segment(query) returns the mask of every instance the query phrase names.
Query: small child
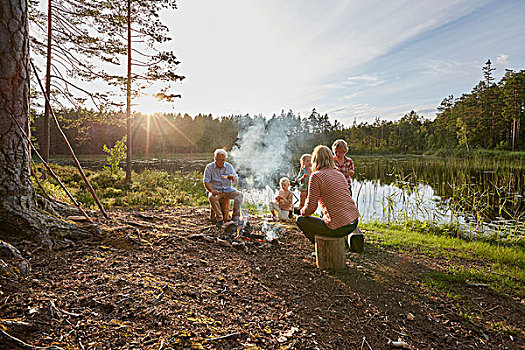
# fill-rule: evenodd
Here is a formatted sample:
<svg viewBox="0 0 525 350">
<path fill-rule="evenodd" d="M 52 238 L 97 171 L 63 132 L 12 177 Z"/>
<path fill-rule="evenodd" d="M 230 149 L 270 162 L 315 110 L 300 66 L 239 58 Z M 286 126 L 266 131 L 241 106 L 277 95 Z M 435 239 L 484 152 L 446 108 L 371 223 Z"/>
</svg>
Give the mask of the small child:
<svg viewBox="0 0 525 350">
<path fill-rule="evenodd" d="M 271 202 L 270 205 L 271 212 L 274 220 L 277 220 L 276 210 L 278 214 L 278 219 L 283 220 L 288 220 L 293 204 L 293 193 L 289 190 L 290 184 L 290 180 L 286 177 L 280 178 L 280 185 L 281 189 L 278 194 L 275 198 L 275 202 Z"/>
<path fill-rule="evenodd" d="M 312 172 L 311 154 L 303 154 L 300 159 L 301 167 L 300 171 L 296 179 L 299 184 L 298 188 L 300 192 L 300 200 L 299 207 L 294 210 L 294 212 L 299 212 L 304 205 L 308 194 L 308 188 L 309 178 Z"/>
</svg>

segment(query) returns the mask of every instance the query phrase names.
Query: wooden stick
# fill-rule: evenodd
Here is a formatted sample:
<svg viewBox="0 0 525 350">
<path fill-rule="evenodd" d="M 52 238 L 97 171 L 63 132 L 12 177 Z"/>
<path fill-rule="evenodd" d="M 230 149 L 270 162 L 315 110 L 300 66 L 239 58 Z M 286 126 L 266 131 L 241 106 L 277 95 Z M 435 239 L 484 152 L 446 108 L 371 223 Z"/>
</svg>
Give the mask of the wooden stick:
<svg viewBox="0 0 525 350">
<path fill-rule="evenodd" d="M 2 329 L 0 327 L 0 335 L 1 335 L 6 339 L 11 342 L 15 344 L 19 347 L 23 349 L 36 350 L 63 350 L 65 349 L 56 346 L 42 347 L 28 344 L 17 338 L 10 335 Z"/>
<path fill-rule="evenodd" d="M 31 173 L 37 184 L 43 192 L 44 196 L 49 200 L 52 201 L 52 200 L 43 187 L 41 183 L 38 178 L 38 177 L 35 173 L 33 168 L 31 165 L 30 169 Z"/>
<path fill-rule="evenodd" d="M 230 334 L 213 338 L 204 339 L 204 341 L 213 341 L 225 339 L 232 337 L 236 337 L 240 335 L 240 333 L 232 333 Z"/>
<path fill-rule="evenodd" d="M 50 111 L 58 130 L 59 131 L 69 150 L 78 170 L 87 186 L 91 194 L 102 213 L 106 219 L 110 219 L 96 195 L 94 190 L 87 178 L 76 156 L 74 151 L 71 146 L 57 119 L 55 114 L 53 108 L 49 107 Z M 44 89 L 32 60 L 31 59 L 31 64 L 38 82 L 43 92 Z M 46 102 L 51 106 L 47 95 L 44 93 L 45 99 L 46 97 Z"/>
<path fill-rule="evenodd" d="M 8 326 L 23 327 L 29 328 L 34 326 L 32 324 L 22 321 L 11 319 L 0 319 L 0 324 Z"/>
</svg>

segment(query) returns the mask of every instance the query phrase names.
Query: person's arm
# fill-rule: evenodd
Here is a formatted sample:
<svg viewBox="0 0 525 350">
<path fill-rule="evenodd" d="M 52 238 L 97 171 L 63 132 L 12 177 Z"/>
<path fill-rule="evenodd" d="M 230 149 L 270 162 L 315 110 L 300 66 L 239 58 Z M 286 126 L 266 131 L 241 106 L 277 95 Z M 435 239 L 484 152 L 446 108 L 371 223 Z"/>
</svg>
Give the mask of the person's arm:
<svg viewBox="0 0 525 350">
<path fill-rule="evenodd" d="M 350 176 L 354 175 L 354 165 L 352 159 L 348 158 L 349 162 L 349 167 L 348 171 L 349 175 Z"/>
<path fill-rule="evenodd" d="M 305 168 L 301 168 L 296 178 L 296 181 L 301 182 L 303 181 L 304 171 Z"/>
<path fill-rule="evenodd" d="M 205 188 L 209 191 L 208 192 L 212 193 L 212 195 L 216 195 L 219 194 L 219 191 L 215 190 L 211 184 L 211 183 L 208 182 L 204 182 L 204 184 Z"/>
<path fill-rule="evenodd" d="M 316 210 L 318 206 L 318 202 L 320 198 L 320 179 L 315 174 L 311 174 L 308 189 L 308 195 L 305 206 L 301 210 L 301 216 L 311 216 Z"/>
<path fill-rule="evenodd" d="M 204 171 L 203 179 L 203 183 L 205 187 L 208 192 L 212 193 L 212 195 L 216 195 L 220 192 L 214 189 L 210 182 L 211 182 L 211 171 L 210 171 L 208 166 L 207 166 Z"/>
<path fill-rule="evenodd" d="M 238 183 L 238 176 L 235 170 L 231 164 L 227 164 L 229 165 L 228 168 L 229 170 L 227 171 L 231 174 L 228 175 L 228 179 L 231 180 L 236 186 Z"/>
<path fill-rule="evenodd" d="M 237 185 L 238 183 L 238 177 L 234 175 L 230 174 L 227 178 L 231 180 L 233 184 Z"/>
<path fill-rule="evenodd" d="M 301 181 L 302 173 L 302 169 L 300 169 L 300 170 L 295 179 L 295 180 L 299 182 Z"/>
</svg>

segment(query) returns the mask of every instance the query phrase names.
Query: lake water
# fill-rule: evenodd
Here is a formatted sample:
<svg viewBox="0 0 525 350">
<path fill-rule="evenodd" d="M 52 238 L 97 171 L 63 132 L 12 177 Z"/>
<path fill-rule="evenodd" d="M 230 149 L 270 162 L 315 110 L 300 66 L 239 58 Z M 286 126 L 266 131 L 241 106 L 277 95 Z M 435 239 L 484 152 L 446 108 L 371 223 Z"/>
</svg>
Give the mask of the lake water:
<svg viewBox="0 0 525 350">
<path fill-rule="evenodd" d="M 408 218 L 426 220 L 441 223 L 456 222 L 469 232 L 477 235 L 497 232 L 501 236 L 525 235 L 525 167 L 523 162 L 500 161 L 492 160 L 421 157 L 354 157 L 356 172 L 352 187 L 359 210 L 364 220 L 374 220 L 392 222 L 398 222 Z"/>
<path fill-rule="evenodd" d="M 352 183 L 353 195 L 363 221 L 401 222 L 407 219 L 416 219 L 433 221 L 439 223 L 457 222 L 472 234 L 479 235 L 496 232 L 502 236 L 525 235 L 525 162 L 504 160 L 443 158 L 422 156 L 391 156 L 389 157 L 353 157 L 356 172 Z M 160 157 L 146 160 L 134 160 L 132 169 L 139 171 L 148 168 L 187 172 L 194 171 L 203 171 L 206 164 L 212 160 L 213 156 L 206 154 L 192 154 L 188 155 L 174 155 L 169 158 Z M 253 189 L 244 182 L 245 202 L 256 205 L 263 205 L 272 200 L 278 185 L 278 178 L 283 175 L 293 177 L 298 169 L 294 169 L 288 174 L 276 174 L 275 178 L 265 188 Z M 100 156 L 94 159 L 83 159 L 82 164 L 87 167 L 100 168 L 105 163 Z"/>
</svg>

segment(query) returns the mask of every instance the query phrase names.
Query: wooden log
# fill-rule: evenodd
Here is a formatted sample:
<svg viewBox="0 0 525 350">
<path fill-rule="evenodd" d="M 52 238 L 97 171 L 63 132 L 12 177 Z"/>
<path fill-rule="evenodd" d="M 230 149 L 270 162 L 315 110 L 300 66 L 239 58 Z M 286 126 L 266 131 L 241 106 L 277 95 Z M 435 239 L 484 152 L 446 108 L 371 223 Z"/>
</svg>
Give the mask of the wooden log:
<svg viewBox="0 0 525 350">
<path fill-rule="evenodd" d="M 345 250 L 346 252 L 344 241 L 345 237 L 338 238 L 334 238 L 315 235 L 315 245 L 316 263 L 317 267 L 326 270 L 343 270 L 345 267 Z"/>
<path fill-rule="evenodd" d="M 223 215 L 223 221 L 225 222 L 229 220 L 230 218 L 229 214 L 230 210 L 230 200 L 224 199 L 226 198 L 222 198 L 218 201 L 221 207 Z M 217 221 L 216 216 L 210 204 L 210 220 L 214 225 Z"/>
</svg>

